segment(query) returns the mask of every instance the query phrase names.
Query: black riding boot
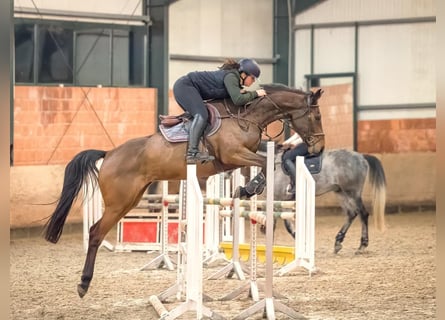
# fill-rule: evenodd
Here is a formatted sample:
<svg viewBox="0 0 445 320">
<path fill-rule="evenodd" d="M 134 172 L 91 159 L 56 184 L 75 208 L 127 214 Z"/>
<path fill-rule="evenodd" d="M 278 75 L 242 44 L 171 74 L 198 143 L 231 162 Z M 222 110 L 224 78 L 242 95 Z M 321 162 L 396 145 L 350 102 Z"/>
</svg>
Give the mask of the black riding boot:
<svg viewBox="0 0 445 320">
<path fill-rule="evenodd" d="M 296 165 L 292 160 L 288 159 L 287 159 L 283 161 L 283 166 L 285 170 L 284 172 L 291 178 L 291 188 L 288 193 L 295 194 L 295 190 L 296 174 Z"/>
<path fill-rule="evenodd" d="M 186 157 L 187 164 L 193 164 L 198 162 L 202 162 L 213 161 L 215 158 L 211 156 L 206 152 L 200 152 L 198 148 L 199 141 L 205 129 L 207 123 L 200 114 L 195 115 L 192 123 L 190 127 L 189 136 L 189 142 L 188 149 Z"/>
</svg>

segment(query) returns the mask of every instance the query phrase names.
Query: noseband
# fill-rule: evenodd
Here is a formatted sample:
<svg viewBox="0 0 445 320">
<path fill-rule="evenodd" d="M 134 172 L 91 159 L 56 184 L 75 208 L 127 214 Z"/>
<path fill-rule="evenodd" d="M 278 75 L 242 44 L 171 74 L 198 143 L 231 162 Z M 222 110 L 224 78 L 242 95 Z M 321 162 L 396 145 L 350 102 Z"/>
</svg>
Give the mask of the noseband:
<svg viewBox="0 0 445 320">
<path fill-rule="evenodd" d="M 311 115 L 312 115 L 311 110 L 313 108 L 319 108 L 319 104 L 312 104 L 311 94 L 307 94 L 306 103 L 307 106 L 305 111 L 302 114 L 295 118 L 293 118 L 291 114 L 289 113 L 284 113 L 286 117 L 286 122 L 285 122 L 288 127 L 291 127 L 288 123 L 289 120 L 301 118 L 302 117 L 309 113 Z M 320 139 L 320 138 L 325 136 L 324 132 L 321 132 L 309 134 L 309 132 L 306 132 L 302 134 L 301 138 L 305 141 L 309 148 L 315 145 Z M 282 110 L 273 100 L 269 95 L 263 96 L 268 99 L 272 104 L 275 108 L 276 108 L 281 112 L 283 111 Z"/>
</svg>

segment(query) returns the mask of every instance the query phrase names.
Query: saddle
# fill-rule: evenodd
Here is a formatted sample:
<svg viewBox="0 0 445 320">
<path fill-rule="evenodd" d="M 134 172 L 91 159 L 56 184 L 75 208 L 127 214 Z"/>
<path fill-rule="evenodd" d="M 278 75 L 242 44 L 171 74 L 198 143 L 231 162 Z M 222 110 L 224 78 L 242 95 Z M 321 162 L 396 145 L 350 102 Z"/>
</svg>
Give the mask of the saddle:
<svg viewBox="0 0 445 320">
<path fill-rule="evenodd" d="M 175 143 L 176 142 L 184 142 L 188 141 L 189 135 L 189 129 L 191 124 L 192 116 L 187 112 L 180 115 L 159 115 L 160 123 L 159 128 L 161 133 L 167 141 Z M 204 136 L 207 137 L 212 135 L 216 133 L 219 129 L 221 125 L 221 119 L 220 114 L 216 107 L 206 101 L 205 105 L 206 105 L 209 117 L 208 118 L 208 123 L 204 132 Z"/>
<path fill-rule="evenodd" d="M 320 154 L 312 155 L 305 155 L 304 158 L 304 162 L 308 170 L 311 174 L 317 174 L 321 171 L 322 167 L 322 153 L 318 153 Z M 285 174 L 289 175 L 289 173 L 286 169 L 282 162 L 281 165 L 282 169 Z"/>
<path fill-rule="evenodd" d="M 320 172 L 322 167 L 322 153 L 320 153 L 316 155 L 306 156 L 305 157 L 304 161 L 306 166 L 308 170 L 311 174 L 316 174 Z"/>
</svg>

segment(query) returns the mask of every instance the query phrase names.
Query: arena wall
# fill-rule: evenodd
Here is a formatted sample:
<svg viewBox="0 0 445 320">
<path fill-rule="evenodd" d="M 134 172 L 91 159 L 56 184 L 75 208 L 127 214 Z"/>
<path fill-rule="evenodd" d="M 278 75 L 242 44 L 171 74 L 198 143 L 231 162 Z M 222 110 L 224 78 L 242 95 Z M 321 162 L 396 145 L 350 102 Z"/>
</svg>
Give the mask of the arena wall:
<svg viewBox="0 0 445 320">
<path fill-rule="evenodd" d="M 154 133 L 156 124 L 156 97 L 154 88 L 77 88 L 16 86 L 15 91 L 14 166 L 10 169 L 10 229 L 41 226 L 52 212 L 61 190 L 65 165 L 79 151 L 90 148 L 108 149 L 129 139 Z M 409 206 L 435 205 L 435 179 L 436 175 L 435 134 L 435 119 L 399 119 L 397 120 L 362 120 L 358 122 L 358 151 L 365 153 L 373 153 L 381 159 L 386 173 L 388 185 L 387 204 L 400 207 Z M 335 130 L 344 131 L 350 130 L 351 124 L 346 121 L 344 130 L 340 129 L 339 111 L 347 113 L 348 96 L 338 88 L 326 88 L 322 110 L 324 129 L 329 138 L 327 148 L 347 147 L 350 142 L 350 135 L 345 135 L 344 141 Z M 317 198 L 317 207 L 336 207 L 338 203 L 332 194 Z M 68 218 L 68 224 L 82 221 L 80 206 L 77 202 L 75 208 Z M 170 94 L 170 114 L 178 114 L 182 112 Z M 280 130 L 280 126 L 275 123 L 268 133 Z M 369 198 L 369 190 L 365 190 L 365 203 Z M 339 99 L 331 92 L 337 92 L 344 100 Z M 330 115 L 327 110 L 331 110 L 336 116 Z"/>
</svg>

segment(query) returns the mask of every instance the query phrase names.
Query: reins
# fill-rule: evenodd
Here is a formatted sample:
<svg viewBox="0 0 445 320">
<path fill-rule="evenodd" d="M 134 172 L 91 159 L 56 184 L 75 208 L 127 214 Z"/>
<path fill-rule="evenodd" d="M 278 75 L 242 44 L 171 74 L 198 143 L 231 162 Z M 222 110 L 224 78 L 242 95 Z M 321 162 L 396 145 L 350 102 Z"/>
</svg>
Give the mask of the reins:
<svg viewBox="0 0 445 320">
<path fill-rule="evenodd" d="M 271 140 L 275 139 L 283 133 L 286 125 L 287 127 L 291 127 L 288 122 L 292 119 L 295 120 L 303 117 L 308 114 L 313 107 L 319 107 L 319 104 L 313 105 L 312 103 L 310 95 L 307 95 L 307 106 L 303 113 L 293 118 L 290 113 L 284 113 L 282 108 L 280 108 L 276 102 L 268 95 L 266 95 L 258 99 L 244 105 L 243 108 L 238 108 L 236 115 L 230 109 L 227 104 L 226 99 L 223 100 L 223 104 L 226 111 L 228 115 L 222 116 L 221 114 L 220 119 L 229 118 L 236 119 L 240 128 L 245 131 L 248 131 L 249 127 L 246 123 L 250 123 L 254 125 L 259 129 L 261 133 L 268 137 Z M 267 125 L 262 125 L 254 121 L 242 117 L 242 112 L 243 114 L 251 103 L 254 106 L 261 102 L 265 97 L 279 112 L 284 114 L 285 119 L 278 119 L 282 124 L 282 128 L 278 134 L 272 137 L 267 133 Z M 318 133 L 314 133 L 310 136 L 308 132 L 301 137 L 306 141 L 308 145 L 312 145 L 317 141 L 316 137 L 320 136 L 324 136 L 324 132 Z"/>
</svg>

